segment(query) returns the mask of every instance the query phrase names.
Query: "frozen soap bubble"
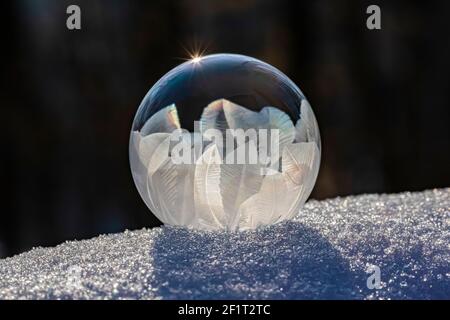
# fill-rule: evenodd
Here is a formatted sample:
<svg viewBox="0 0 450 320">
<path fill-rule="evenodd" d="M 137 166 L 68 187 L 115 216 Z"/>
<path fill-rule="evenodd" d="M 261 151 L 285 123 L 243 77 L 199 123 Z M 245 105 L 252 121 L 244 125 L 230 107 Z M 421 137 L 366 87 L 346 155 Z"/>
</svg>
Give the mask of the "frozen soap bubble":
<svg viewBox="0 0 450 320">
<path fill-rule="evenodd" d="M 178 66 L 161 78 L 149 91 L 139 107 L 132 126 L 129 151 L 132 174 L 139 193 L 151 211 L 164 223 L 200 229 L 246 230 L 292 218 L 307 199 L 313 189 L 319 168 L 321 148 L 319 130 L 311 107 L 298 87 L 285 75 L 275 68 L 263 62 L 247 56 L 231 54 L 217 54 L 194 59 Z"/>
</svg>

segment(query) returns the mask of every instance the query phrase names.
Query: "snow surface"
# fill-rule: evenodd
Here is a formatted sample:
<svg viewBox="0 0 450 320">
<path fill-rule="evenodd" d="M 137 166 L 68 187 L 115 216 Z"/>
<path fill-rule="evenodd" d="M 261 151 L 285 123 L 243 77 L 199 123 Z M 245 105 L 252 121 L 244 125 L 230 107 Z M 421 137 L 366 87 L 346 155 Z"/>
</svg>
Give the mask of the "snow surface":
<svg viewBox="0 0 450 320">
<path fill-rule="evenodd" d="M 365 195 L 308 202 L 295 219 L 262 229 L 237 233 L 196 231 L 175 227 L 154 228 L 100 236 L 89 240 L 67 242 L 53 248 L 37 248 L 14 257 L 0 260 L 0 299 L 201 299 L 430 299 L 450 299 L 450 188 L 414 193 L 406 193 L 391 195 Z M 381 271 L 381 289 L 368 289 L 366 282 L 371 273 L 365 273 L 370 265 L 377 265 Z"/>
</svg>

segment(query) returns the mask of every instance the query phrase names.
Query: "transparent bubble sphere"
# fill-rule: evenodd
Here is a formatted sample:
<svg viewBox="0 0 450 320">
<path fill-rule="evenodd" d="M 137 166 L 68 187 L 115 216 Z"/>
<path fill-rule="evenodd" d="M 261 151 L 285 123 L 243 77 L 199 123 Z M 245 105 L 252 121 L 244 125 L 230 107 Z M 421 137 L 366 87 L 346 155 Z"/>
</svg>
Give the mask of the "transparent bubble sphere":
<svg viewBox="0 0 450 320">
<path fill-rule="evenodd" d="M 138 109 L 132 127 L 129 152 L 132 174 L 139 193 L 152 213 L 165 224 L 210 230 L 246 230 L 276 223 L 294 217 L 305 202 L 313 189 L 319 169 L 321 150 L 320 134 L 316 120 L 310 105 L 298 87 L 285 75 L 271 65 L 247 56 L 232 54 L 214 54 L 190 60 L 176 67 L 161 78 L 148 92 Z"/>
</svg>

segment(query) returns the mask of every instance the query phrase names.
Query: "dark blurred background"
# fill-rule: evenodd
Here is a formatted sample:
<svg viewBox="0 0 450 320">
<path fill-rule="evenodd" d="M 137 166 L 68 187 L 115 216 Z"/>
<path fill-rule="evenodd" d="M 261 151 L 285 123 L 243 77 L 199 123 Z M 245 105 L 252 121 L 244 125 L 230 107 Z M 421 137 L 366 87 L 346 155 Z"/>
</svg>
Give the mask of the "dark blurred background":
<svg viewBox="0 0 450 320">
<path fill-rule="evenodd" d="M 159 225 L 138 195 L 131 176 L 128 160 L 128 140 L 133 117 L 144 95 L 158 79 L 188 56 L 186 50 L 205 49 L 207 53 L 229 52 L 250 55 L 272 64 L 288 75 L 303 91 L 312 105 L 320 126 L 323 148 L 321 170 L 312 197 L 317 199 L 354 194 L 411 191 L 450 186 L 449 119 L 450 1 L 410 1 L 258 1 L 254 0 L 224 1 L 195 0 L 189 1 L 85 1 L 29 0 L 1 2 L 2 65 L 0 103 L 2 154 L 1 160 L 2 202 L 0 225 L 0 257 L 10 256 L 37 246 L 53 246 L 65 240 L 88 238 L 99 234 Z M 82 13 L 82 31 L 69 31 L 66 27 L 66 7 L 71 4 L 80 5 Z M 366 7 L 371 4 L 379 4 L 382 14 L 382 30 L 369 31 L 366 27 Z"/>
</svg>

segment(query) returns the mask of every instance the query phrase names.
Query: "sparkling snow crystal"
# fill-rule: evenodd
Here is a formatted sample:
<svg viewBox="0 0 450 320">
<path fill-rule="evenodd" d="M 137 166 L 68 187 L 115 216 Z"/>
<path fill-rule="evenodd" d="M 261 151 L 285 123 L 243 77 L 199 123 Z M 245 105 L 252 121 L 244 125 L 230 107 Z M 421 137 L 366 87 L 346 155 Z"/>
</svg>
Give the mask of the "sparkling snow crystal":
<svg viewBox="0 0 450 320">
<path fill-rule="evenodd" d="M 221 298 L 250 299 L 409 299 L 450 299 L 450 188 L 416 193 L 406 193 L 391 195 L 367 195 L 308 202 L 293 220 L 256 230 L 237 233 L 196 231 L 175 227 L 166 227 L 100 236 L 90 240 L 67 242 L 53 248 L 39 248 L 11 258 L 0 260 L 0 299 L 116 299 L 120 298 L 143 299 L 217 299 Z M 380 268 L 381 289 L 368 289 L 367 280 L 372 273 L 366 273 L 372 265 Z"/>
</svg>

